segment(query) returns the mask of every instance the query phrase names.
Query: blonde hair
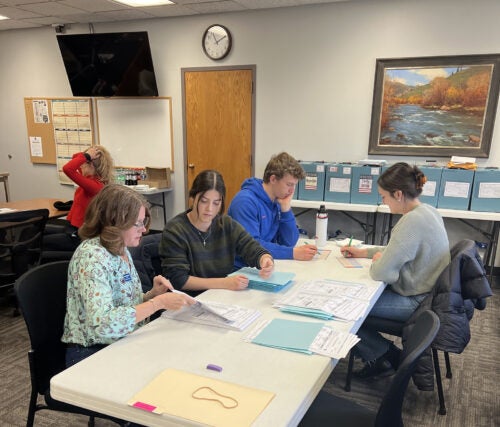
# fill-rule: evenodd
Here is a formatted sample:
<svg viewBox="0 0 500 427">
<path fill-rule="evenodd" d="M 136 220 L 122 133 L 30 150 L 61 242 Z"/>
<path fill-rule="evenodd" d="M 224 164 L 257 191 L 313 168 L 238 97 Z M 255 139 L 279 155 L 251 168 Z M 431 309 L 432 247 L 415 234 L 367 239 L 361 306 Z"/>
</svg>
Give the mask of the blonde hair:
<svg viewBox="0 0 500 427">
<path fill-rule="evenodd" d="M 100 242 L 108 251 L 114 255 L 120 255 L 124 253 L 125 244 L 123 239 L 122 232 L 129 229 L 136 223 L 141 206 L 145 208 L 145 222 L 146 232 L 149 231 L 150 213 L 149 204 L 145 198 L 134 190 L 122 185 L 116 184 L 109 184 L 104 187 L 91 201 L 86 210 L 85 217 L 83 225 L 79 228 L 78 233 L 82 240 L 100 236 Z"/>
<path fill-rule="evenodd" d="M 114 175 L 115 171 L 113 158 L 107 149 L 103 146 L 99 145 L 100 156 L 91 161 L 94 166 L 96 175 L 98 176 L 101 181 L 105 184 L 114 183 Z"/>
</svg>

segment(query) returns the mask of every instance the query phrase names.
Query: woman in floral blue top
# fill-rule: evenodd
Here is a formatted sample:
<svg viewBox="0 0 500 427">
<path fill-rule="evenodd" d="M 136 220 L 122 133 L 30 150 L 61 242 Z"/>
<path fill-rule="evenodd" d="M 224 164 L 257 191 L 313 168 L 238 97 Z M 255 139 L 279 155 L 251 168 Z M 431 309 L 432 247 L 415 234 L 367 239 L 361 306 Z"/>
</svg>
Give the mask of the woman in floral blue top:
<svg viewBox="0 0 500 427">
<path fill-rule="evenodd" d="M 143 295 L 140 280 L 127 247 L 138 246 L 143 233 L 147 232 L 150 220 L 150 214 L 147 201 L 139 194 L 133 190 L 121 185 L 108 185 L 92 200 L 86 212 L 84 224 L 79 228 L 79 234 L 83 241 L 76 250 L 70 262 L 68 276 L 67 307 L 62 341 L 67 343 L 66 358 L 66 365 L 70 366 L 133 331 L 158 310 L 163 309 L 175 310 L 193 302 L 185 295 L 169 292 L 173 288 L 169 281 L 160 275 L 154 278 L 152 289 Z"/>
</svg>

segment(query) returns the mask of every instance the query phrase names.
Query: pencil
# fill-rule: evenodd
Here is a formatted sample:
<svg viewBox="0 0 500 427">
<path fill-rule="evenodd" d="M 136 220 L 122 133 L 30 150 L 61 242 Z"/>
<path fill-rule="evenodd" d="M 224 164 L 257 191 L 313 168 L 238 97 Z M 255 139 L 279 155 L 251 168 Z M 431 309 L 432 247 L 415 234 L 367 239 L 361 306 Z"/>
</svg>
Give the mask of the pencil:
<svg viewBox="0 0 500 427">
<path fill-rule="evenodd" d="M 353 236 L 351 235 L 349 242 L 347 246 L 350 247 L 352 244 Z M 349 252 L 348 251 L 344 251 L 343 254 L 343 256 L 347 258 L 349 256 Z"/>
</svg>

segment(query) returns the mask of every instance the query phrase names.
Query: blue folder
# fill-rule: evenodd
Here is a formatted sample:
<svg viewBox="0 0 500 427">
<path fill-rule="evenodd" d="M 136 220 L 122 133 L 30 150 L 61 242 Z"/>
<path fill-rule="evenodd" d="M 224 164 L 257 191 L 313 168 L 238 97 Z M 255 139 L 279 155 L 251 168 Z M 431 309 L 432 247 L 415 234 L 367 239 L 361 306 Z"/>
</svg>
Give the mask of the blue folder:
<svg viewBox="0 0 500 427">
<path fill-rule="evenodd" d="M 269 278 L 265 279 L 259 276 L 259 269 L 248 267 L 244 267 L 240 269 L 228 275 L 228 276 L 243 275 L 249 279 L 249 288 L 272 292 L 277 292 L 282 290 L 292 283 L 292 279 L 295 277 L 295 273 L 289 272 L 281 272 L 275 271 Z"/>
<path fill-rule="evenodd" d="M 312 354 L 309 348 L 316 337 L 323 327 L 325 323 L 313 322 L 306 322 L 281 319 L 273 319 L 251 342 L 265 346 L 309 354 Z"/>
</svg>

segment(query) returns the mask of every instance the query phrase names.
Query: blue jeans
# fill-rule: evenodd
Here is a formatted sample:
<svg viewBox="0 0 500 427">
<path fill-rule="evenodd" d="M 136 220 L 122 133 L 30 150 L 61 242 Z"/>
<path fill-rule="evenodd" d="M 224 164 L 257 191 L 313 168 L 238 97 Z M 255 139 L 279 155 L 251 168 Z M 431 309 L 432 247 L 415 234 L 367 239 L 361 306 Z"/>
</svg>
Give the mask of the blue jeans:
<svg viewBox="0 0 500 427">
<path fill-rule="evenodd" d="M 368 315 L 399 321 L 406 322 L 428 294 L 427 293 L 411 296 L 403 296 L 393 291 L 388 287 L 383 292 Z M 385 354 L 389 350 L 391 342 L 385 338 L 379 333 L 361 326 L 357 334 L 361 341 L 355 346 L 355 354 L 360 357 L 364 362 L 373 361 Z"/>
<path fill-rule="evenodd" d="M 66 353 L 65 357 L 66 365 L 66 369 L 73 365 L 90 356 L 105 347 L 105 345 L 96 345 L 87 347 L 71 345 L 66 348 Z"/>
</svg>

